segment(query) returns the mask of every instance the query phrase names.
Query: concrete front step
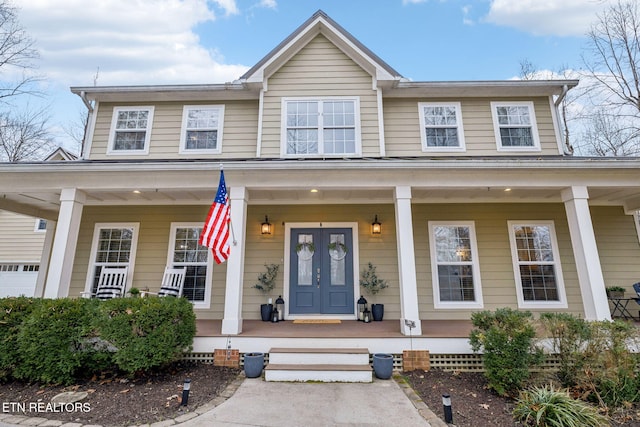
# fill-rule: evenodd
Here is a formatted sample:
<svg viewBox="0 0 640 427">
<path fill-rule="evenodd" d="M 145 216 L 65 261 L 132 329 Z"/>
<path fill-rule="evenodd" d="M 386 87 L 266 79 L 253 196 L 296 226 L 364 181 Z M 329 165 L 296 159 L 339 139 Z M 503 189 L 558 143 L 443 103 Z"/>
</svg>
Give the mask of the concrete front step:
<svg viewBox="0 0 640 427">
<path fill-rule="evenodd" d="M 357 348 L 272 348 L 269 352 L 269 363 L 265 369 L 265 381 L 308 381 L 331 382 L 372 382 L 372 370 L 369 364 L 369 349 Z"/>
<path fill-rule="evenodd" d="M 331 382 L 372 382 L 372 368 L 368 365 L 312 364 L 275 364 L 269 363 L 265 370 L 265 381 L 296 381 L 301 382 L 308 381 Z"/>
<path fill-rule="evenodd" d="M 288 365 L 295 364 L 321 364 L 328 365 L 332 364 L 345 365 L 369 365 L 369 353 L 367 349 L 357 348 L 353 349 L 329 348 L 272 348 L 269 352 L 269 362 L 275 364 L 284 364 Z"/>
</svg>

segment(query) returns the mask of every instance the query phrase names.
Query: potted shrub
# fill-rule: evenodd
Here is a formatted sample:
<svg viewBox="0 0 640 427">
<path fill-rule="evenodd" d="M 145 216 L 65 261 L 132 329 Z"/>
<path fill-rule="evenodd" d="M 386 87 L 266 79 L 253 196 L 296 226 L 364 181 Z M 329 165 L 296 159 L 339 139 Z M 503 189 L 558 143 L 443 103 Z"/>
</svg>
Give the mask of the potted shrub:
<svg viewBox="0 0 640 427">
<path fill-rule="evenodd" d="M 258 352 L 253 352 L 251 353 L 246 353 L 244 357 L 244 366 L 245 376 L 248 378 L 257 378 L 261 376 L 264 364 L 264 353 Z"/>
<path fill-rule="evenodd" d="M 269 295 L 275 286 L 275 282 L 279 269 L 279 265 L 275 264 L 265 264 L 266 272 L 260 273 L 258 276 L 258 283 L 254 284 L 254 288 L 259 290 L 264 294 Z M 273 306 L 270 301 L 266 304 L 261 304 L 261 319 L 264 321 L 272 321 L 272 314 Z"/>
<path fill-rule="evenodd" d="M 387 281 L 377 276 L 376 267 L 369 261 L 367 268 L 362 271 L 360 278 L 360 286 L 364 288 L 369 295 L 375 295 L 384 289 L 388 287 Z M 384 304 L 372 304 L 371 309 L 374 322 L 375 321 L 382 321 L 384 312 Z"/>
<path fill-rule="evenodd" d="M 606 288 L 607 296 L 609 298 L 624 298 L 625 288 L 624 288 L 620 286 L 611 286 Z"/>
</svg>

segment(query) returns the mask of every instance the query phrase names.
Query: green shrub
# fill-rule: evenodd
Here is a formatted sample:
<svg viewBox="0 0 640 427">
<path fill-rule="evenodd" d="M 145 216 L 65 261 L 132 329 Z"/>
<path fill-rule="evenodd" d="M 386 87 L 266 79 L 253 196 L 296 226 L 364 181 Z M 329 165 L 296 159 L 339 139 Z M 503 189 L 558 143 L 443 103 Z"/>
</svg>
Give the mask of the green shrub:
<svg viewBox="0 0 640 427">
<path fill-rule="evenodd" d="M 540 316 L 541 323 L 552 339 L 552 350 L 557 355 L 560 365 L 557 375 L 559 380 L 564 387 L 569 387 L 577 385 L 586 363 L 584 351 L 591 335 L 591 330 L 588 322 L 571 314 L 565 313 L 542 313 Z"/>
<path fill-rule="evenodd" d="M 578 383 L 583 389 L 593 392 L 592 397 L 601 405 L 611 407 L 618 407 L 623 405 L 627 402 L 635 402 L 640 400 L 640 380 L 638 370 L 638 356 L 631 351 L 632 348 L 638 348 L 639 341 L 639 333 L 633 324 L 622 321 L 601 321 L 597 322 L 590 322 L 590 338 L 586 346 L 584 354 L 585 365 L 583 370 L 584 374 Z"/>
<path fill-rule="evenodd" d="M 99 307 L 100 314 L 96 320 L 96 328 L 99 332 L 100 338 L 112 344 L 117 350 L 113 355 L 114 362 L 121 370 L 131 373 L 164 365 L 180 358 L 183 352 L 191 347 L 195 333 L 195 317 L 191 303 L 184 298 L 162 297 L 149 297 L 145 298 L 118 298 L 102 302 Z"/>
<path fill-rule="evenodd" d="M 609 425 L 607 418 L 601 414 L 593 407 L 582 401 L 571 398 L 568 393 L 545 386 L 541 388 L 537 387 L 521 392 L 513 413 L 514 417 L 525 425 L 542 427 L 551 426 L 576 427 L 597 427 Z"/>
<path fill-rule="evenodd" d="M 18 348 L 18 333 L 22 324 L 28 317 L 34 308 L 42 300 L 32 298 L 22 297 L 11 297 L 9 298 L 0 299 L 0 381 L 8 380 L 11 377 L 16 366 L 20 364 L 22 357 L 21 353 Z"/>
<path fill-rule="evenodd" d="M 95 311 L 96 301 L 84 299 L 58 299 L 50 300 L 46 299 L 37 304 L 19 329 L 17 339 L 17 348 L 21 356 L 21 360 L 14 370 L 14 377 L 21 379 L 46 383 L 55 383 L 70 384 L 75 380 L 80 372 L 88 374 L 96 367 L 94 361 L 102 358 L 95 357 L 91 348 L 87 349 L 85 343 L 87 338 L 91 337 L 94 332 L 87 321 Z"/>
<path fill-rule="evenodd" d="M 542 351 L 534 346 L 535 329 L 533 325 L 532 314 L 527 311 L 523 312 L 507 308 L 500 308 L 493 313 L 489 311 L 476 312 L 472 314 L 472 322 L 475 328 L 470 335 L 470 342 L 474 352 L 482 351 L 482 358 L 486 376 L 490 388 L 494 389 L 500 395 L 514 394 L 530 376 L 530 369 L 542 361 Z"/>
</svg>

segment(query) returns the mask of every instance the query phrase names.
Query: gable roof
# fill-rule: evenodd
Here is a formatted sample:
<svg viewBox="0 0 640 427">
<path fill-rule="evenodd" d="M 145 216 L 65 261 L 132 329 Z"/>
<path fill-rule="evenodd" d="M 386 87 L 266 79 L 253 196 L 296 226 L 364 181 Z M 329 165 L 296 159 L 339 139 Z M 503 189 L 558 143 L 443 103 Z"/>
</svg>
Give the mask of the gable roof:
<svg viewBox="0 0 640 427">
<path fill-rule="evenodd" d="M 60 160 L 65 161 L 78 160 L 78 156 L 63 148 L 63 147 L 59 147 L 46 157 L 43 161 L 58 161 Z"/>
<path fill-rule="evenodd" d="M 255 65 L 239 78 L 241 82 L 251 84 L 262 84 L 264 80 L 274 73 L 320 33 L 379 82 L 384 81 L 395 82 L 401 80 L 402 76 L 394 69 L 365 46 L 320 9 L 272 50 Z"/>
</svg>

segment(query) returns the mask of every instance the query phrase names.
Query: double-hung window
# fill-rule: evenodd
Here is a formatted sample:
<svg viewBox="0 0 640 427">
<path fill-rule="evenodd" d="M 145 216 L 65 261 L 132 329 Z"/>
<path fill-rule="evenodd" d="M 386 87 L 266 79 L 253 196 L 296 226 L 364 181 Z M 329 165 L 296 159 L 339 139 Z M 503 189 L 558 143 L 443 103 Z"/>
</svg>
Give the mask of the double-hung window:
<svg viewBox="0 0 640 427">
<path fill-rule="evenodd" d="M 332 98 L 328 99 L 286 98 L 283 101 L 282 136 L 283 134 L 282 147 L 283 155 L 287 156 L 346 155 L 357 155 L 361 152 L 360 141 L 360 127 L 359 104 L 358 98 Z"/>
<path fill-rule="evenodd" d="M 124 223 L 105 224 L 99 223 L 95 225 L 91 254 L 91 258 L 85 288 L 85 292 L 89 292 L 93 294 L 96 292 L 98 280 L 103 267 L 128 267 L 129 275 L 127 282 L 129 287 L 135 259 L 139 225 L 140 224 L 136 223 L 122 224 Z"/>
<path fill-rule="evenodd" d="M 211 296 L 211 282 L 213 267 L 212 258 L 210 254 L 210 249 L 199 244 L 199 238 L 202 231 L 202 224 L 184 223 L 172 223 L 171 230 L 167 265 L 174 268 L 186 267 L 186 272 L 183 290 L 183 296 L 193 303 L 195 308 L 209 308 Z"/>
<path fill-rule="evenodd" d="M 108 150 L 108 154 L 148 154 L 150 137 L 154 111 L 154 107 L 150 106 L 138 106 L 134 107 L 115 107 L 112 120 Z"/>
<path fill-rule="evenodd" d="M 531 102 L 491 102 L 492 115 L 493 119 L 495 136 L 499 152 L 512 150 L 519 151 L 540 151 L 540 144 L 533 103 Z"/>
<path fill-rule="evenodd" d="M 184 106 L 181 135 L 180 154 L 195 154 L 199 153 L 206 154 L 216 154 L 221 153 L 224 115 L 224 105 L 192 105 L 190 106 Z"/>
<path fill-rule="evenodd" d="M 429 226 L 432 269 L 432 279 L 434 294 L 434 308 L 483 308 L 483 302 L 481 288 L 480 273 L 474 223 L 470 222 L 435 222 L 430 221 Z"/>
<path fill-rule="evenodd" d="M 562 274 L 554 226 L 552 221 L 521 222 L 508 221 L 510 240 L 519 307 L 526 308 L 566 308 L 567 304 L 564 290 Z"/>
<path fill-rule="evenodd" d="M 465 151 L 464 136 L 460 103 L 456 102 L 438 103 L 424 102 L 419 104 L 419 115 L 421 130 L 421 138 L 423 151 Z"/>
</svg>

